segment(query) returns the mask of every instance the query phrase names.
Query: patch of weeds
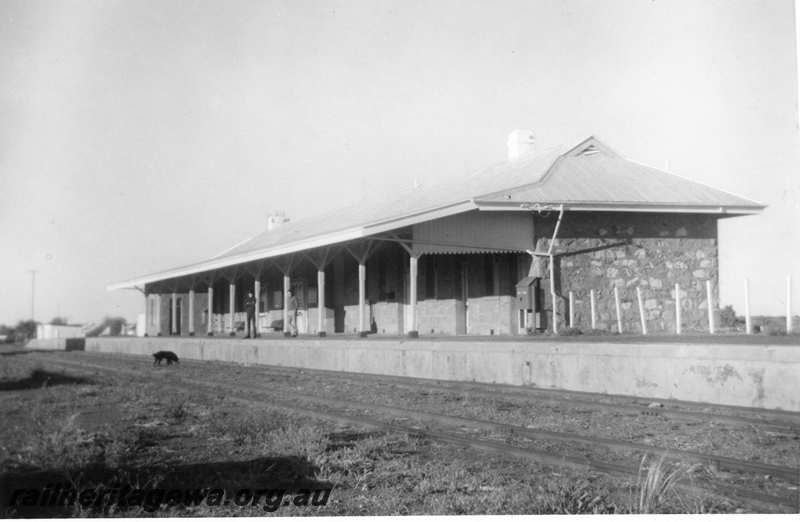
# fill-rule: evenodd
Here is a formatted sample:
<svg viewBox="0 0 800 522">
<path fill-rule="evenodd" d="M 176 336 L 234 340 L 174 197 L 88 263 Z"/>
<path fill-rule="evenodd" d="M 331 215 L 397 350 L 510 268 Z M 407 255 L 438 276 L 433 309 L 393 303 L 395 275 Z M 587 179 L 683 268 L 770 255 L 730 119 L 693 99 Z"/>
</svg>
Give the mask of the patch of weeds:
<svg viewBox="0 0 800 522">
<path fill-rule="evenodd" d="M 633 513 L 648 514 L 664 512 L 667 502 L 673 494 L 676 483 L 686 476 L 700 468 L 699 463 L 691 466 L 681 463 L 673 465 L 666 463 L 664 453 L 656 460 L 651 460 L 647 454 L 642 457 L 637 478 L 637 494 L 632 507 Z"/>
<path fill-rule="evenodd" d="M 43 404 L 48 401 L 42 399 L 35 402 L 31 410 L 31 425 L 26 431 L 26 439 L 30 442 L 25 451 L 27 462 L 42 469 L 63 470 L 78 469 L 104 460 L 105 448 L 108 438 L 101 434 L 90 434 L 77 427 L 76 423 L 79 413 L 62 416 L 58 416 Z"/>
<path fill-rule="evenodd" d="M 579 328 L 575 327 L 571 327 L 565 329 L 558 332 L 558 336 L 575 336 L 582 335 L 583 331 Z"/>
<path fill-rule="evenodd" d="M 598 329 L 589 329 L 584 332 L 584 335 L 591 336 L 603 336 L 612 335 L 613 333 L 606 330 Z"/>
<path fill-rule="evenodd" d="M 175 402 L 166 408 L 165 414 L 165 418 L 169 421 L 179 424 L 184 422 L 187 418 L 189 414 L 186 404 L 183 400 L 175 401 Z"/>
<path fill-rule="evenodd" d="M 609 493 L 605 491 L 596 491 L 589 482 L 584 480 L 576 482 L 569 481 L 549 482 L 544 486 L 540 486 L 540 491 L 536 498 L 539 514 L 611 514 L 620 512 L 619 507 L 609 499 Z"/>
</svg>

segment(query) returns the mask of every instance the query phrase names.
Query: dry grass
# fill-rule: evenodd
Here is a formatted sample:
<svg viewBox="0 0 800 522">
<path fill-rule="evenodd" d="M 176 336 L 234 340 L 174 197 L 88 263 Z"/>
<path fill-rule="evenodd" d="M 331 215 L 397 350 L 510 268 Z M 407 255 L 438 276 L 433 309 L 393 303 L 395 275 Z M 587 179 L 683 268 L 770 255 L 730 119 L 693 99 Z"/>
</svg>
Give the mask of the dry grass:
<svg viewBox="0 0 800 522">
<path fill-rule="evenodd" d="M 442 515 L 465 514 L 539 514 L 693 512 L 715 511 L 706 503 L 682 503 L 673 486 L 692 469 L 643 458 L 639 478 L 635 486 L 607 476 L 547 468 L 519 459 L 496 457 L 410 435 L 350 429 L 269 408 L 242 408 L 218 394 L 168 394 L 134 379 L 109 377 L 108 382 L 94 385 L 72 384 L 15 391 L 14 400 L 0 401 L 0 414 L 20 425 L 16 432 L 0 429 L 2 445 L 15 455 L 14 460 L 36 470 L 64 470 L 73 484 L 97 486 L 98 482 L 80 473 L 94 465 L 104 468 L 106 485 L 113 481 L 137 487 L 161 487 L 165 484 L 213 486 L 218 483 L 254 484 L 278 476 L 289 479 L 296 476 L 334 487 L 327 506 L 279 509 L 277 515 Z M 261 507 L 164 505 L 156 506 L 158 516 L 264 516 Z M 141 507 L 121 508 L 113 504 L 87 508 L 74 507 L 67 516 L 142 516 L 150 514 Z M 31 375 L 32 365 L 23 370 L 0 367 L 0 373 L 16 380 Z M 117 417 L 103 417 L 105 407 L 116 410 Z M 5 460 L 0 472 L 8 471 L 9 460 Z M 471 394 L 463 402 L 478 401 Z"/>
<path fill-rule="evenodd" d="M 669 497 L 675 494 L 675 487 L 678 482 L 690 475 L 701 466 L 697 464 L 689 465 L 684 463 L 670 464 L 665 460 L 667 455 L 663 454 L 656 459 L 644 454 L 640 463 L 637 479 L 638 495 L 635 503 L 632 507 L 635 513 L 648 514 L 663 512 L 663 508 Z"/>
</svg>

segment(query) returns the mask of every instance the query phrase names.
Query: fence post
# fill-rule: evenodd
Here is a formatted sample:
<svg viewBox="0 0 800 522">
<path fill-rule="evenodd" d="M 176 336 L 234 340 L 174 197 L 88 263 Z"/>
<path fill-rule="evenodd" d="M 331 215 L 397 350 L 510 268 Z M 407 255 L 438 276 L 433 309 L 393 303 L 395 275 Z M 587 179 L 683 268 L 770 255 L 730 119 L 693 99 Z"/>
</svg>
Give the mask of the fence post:
<svg viewBox="0 0 800 522">
<path fill-rule="evenodd" d="M 745 310 L 745 314 L 746 334 L 752 334 L 752 327 L 750 314 L 749 299 L 749 282 L 747 278 L 745 278 L 744 283 L 744 288 Z"/>
<path fill-rule="evenodd" d="M 618 333 L 621 334 L 622 332 L 622 324 L 620 307 L 620 303 L 619 292 L 618 287 L 614 286 L 614 292 L 616 312 L 617 323 L 618 329 Z"/>
<path fill-rule="evenodd" d="M 574 327 L 574 295 L 573 291 L 569 291 L 569 327 L 572 328 Z"/>
<path fill-rule="evenodd" d="M 715 331 L 714 318 L 712 297 L 711 280 L 706 280 L 707 301 L 708 315 L 709 333 L 714 335 Z"/>
<path fill-rule="evenodd" d="M 792 332 L 792 326 L 791 303 L 791 274 L 786 279 L 786 333 L 789 334 Z"/>
<path fill-rule="evenodd" d="M 678 283 L 675 283 L 675 305 L 676 311 L 675 315 L 676 321 L 676 334 L 681 334 L 682 330 L 681 319 L 681 310 L 680 291 L 680 287 Z"/>
<path fill-rule="evenodd" d="M 596 307 L 595 294 L 594 289 L 590 289 L 590 297 L 591 319 L 591 327 L 593 330 L 596 329 Z"/>
<path fill-rule="evenodd" d="M 646 321 L 644 313 L 644 307 L 642 299 L 641 288 L 637 286 L 637 295 L 639 311 L 641 326 L 643 335 L 647 335 L 647 330 Z"/>
</svg>

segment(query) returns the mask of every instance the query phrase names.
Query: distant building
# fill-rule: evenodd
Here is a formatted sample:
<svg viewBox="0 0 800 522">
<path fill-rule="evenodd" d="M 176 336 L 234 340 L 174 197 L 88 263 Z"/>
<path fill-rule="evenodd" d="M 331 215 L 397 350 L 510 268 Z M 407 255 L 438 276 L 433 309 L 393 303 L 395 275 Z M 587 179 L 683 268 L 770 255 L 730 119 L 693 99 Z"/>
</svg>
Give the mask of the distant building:
<svg viewBox="0 0 800 522">
<path fill-rule="evenodd" d="M 110 289 L 139 287 L 147 294 L 146 327 L 148 335 L 231 334 L 245 320 L 243 301 L 248 290 L 258 296 L 259 325 L 263 332 L 286 317 L 286 291 L 292 287 L 299 302 L 299 327 L 304 333 L 369 332 L 380 334 L 518 334 L 533 330 L 563 329 L 570 322 L 585 329 L 590 327 L 593 309 L 596 329 L 618 330 L 615 290 L 620 296 L 619 313 L 623 331 L 639 332 L 638 287 L 649 331 L 675 331 L 675 299 L 679 299 L 685 329 L 702 328 L 707 318 L 706 281 L 711 283 L 713 306 L 718 307 L 718 219 L 761 212 L 762 204 L 625 159 L 594 137 L 560 150 L 536 153 L 531 131 L 515 131 L 508 137 L 509 159 L 449 186 L 421 187 L 390 200 L 357 205 L 316 218 L 294 221 L 271 219 L 268 230 L 211 259 L 111 285 Z"/>
<path fill-rule="evenodd" d="M 57 339 L 80 338 L 85 337 L 85 331 L 83 325 L 65 325 L 43 324 L 37 324 L 36 337 L 38 339 Z"/>
</svg>

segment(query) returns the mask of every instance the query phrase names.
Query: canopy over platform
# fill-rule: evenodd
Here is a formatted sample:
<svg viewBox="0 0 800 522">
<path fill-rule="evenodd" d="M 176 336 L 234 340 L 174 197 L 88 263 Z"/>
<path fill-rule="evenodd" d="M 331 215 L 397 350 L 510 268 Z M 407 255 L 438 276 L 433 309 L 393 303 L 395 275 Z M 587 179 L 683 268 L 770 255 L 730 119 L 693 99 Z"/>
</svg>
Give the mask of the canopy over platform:
<svg viewBox="0 0 800 522">
<path fill-rule="evenodd" d="M 493 166 L 452 184 L 418 188 L 389 200 L 359 204 L 316 217 L 286 223 L 241 242 L 219 255 L 196 263 L 135 278 L 110 285 L 107 289 L 137 288 L 149 283 L 217 270 L 241 264 L 389 234 L 417 252 L 523 251 L 531 247 L 524 242 L 506 245 L 494 245 L 488 250 L 461 244 L 439 244 L 407 232 L 414 230 L 430 232 L 430 226 L 412 227 L 471 211 L 526 212 L 559 209 L 566 211 L 660 212 L 706 214 L 728 216 L 758 213 L 765 208 L 763 204 L 625 159 L 594 137 L 590 137 L 573 147 L 559 149 Z M 490 229 L 503 223 L 487 224 Z"/>
</svg>

